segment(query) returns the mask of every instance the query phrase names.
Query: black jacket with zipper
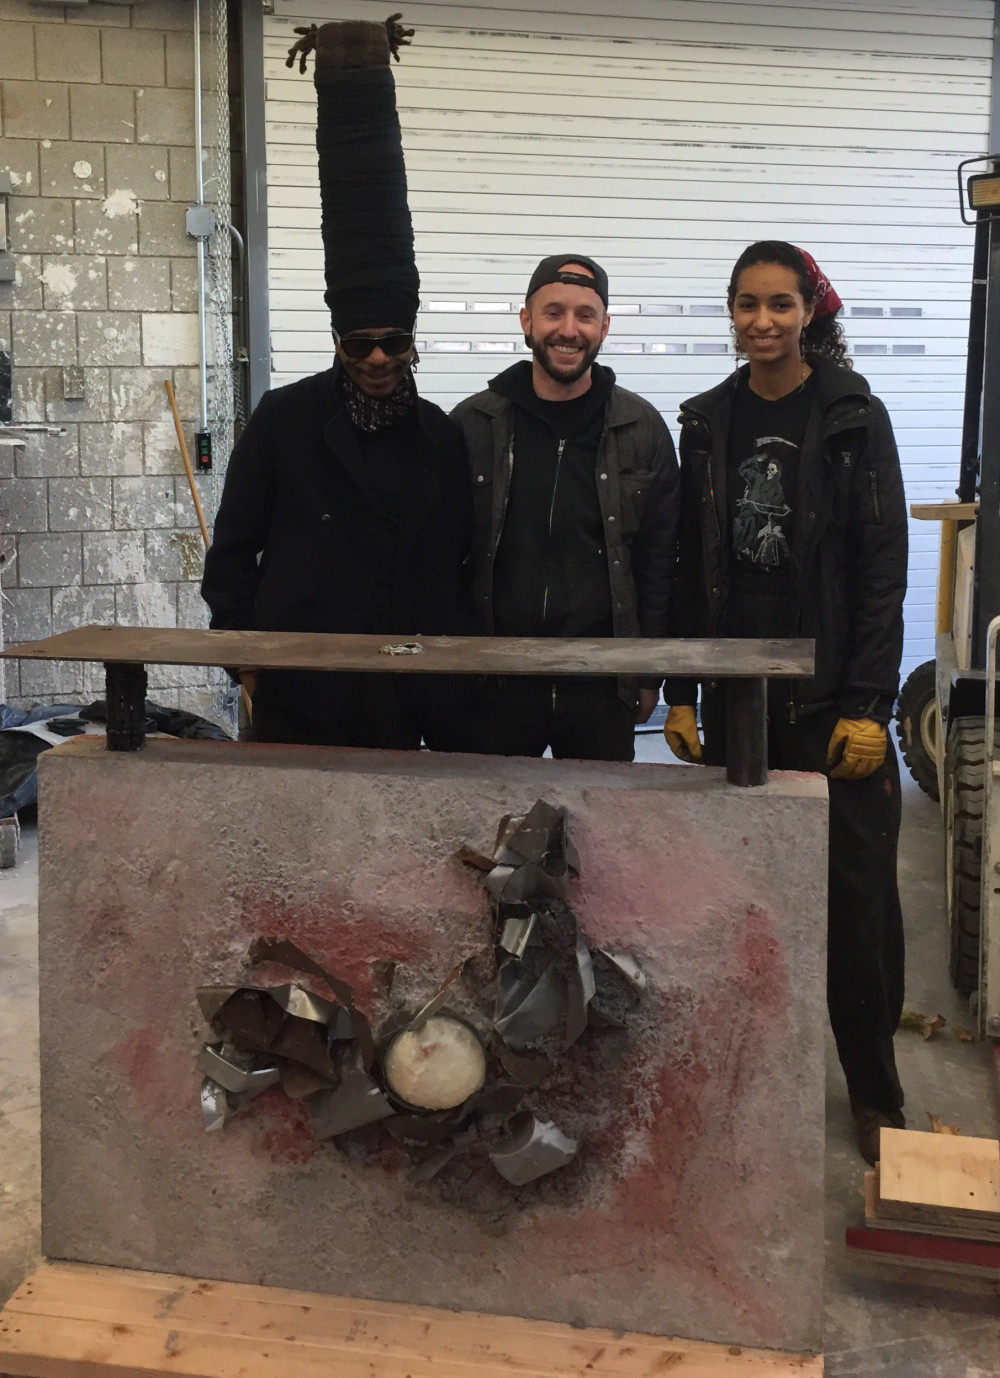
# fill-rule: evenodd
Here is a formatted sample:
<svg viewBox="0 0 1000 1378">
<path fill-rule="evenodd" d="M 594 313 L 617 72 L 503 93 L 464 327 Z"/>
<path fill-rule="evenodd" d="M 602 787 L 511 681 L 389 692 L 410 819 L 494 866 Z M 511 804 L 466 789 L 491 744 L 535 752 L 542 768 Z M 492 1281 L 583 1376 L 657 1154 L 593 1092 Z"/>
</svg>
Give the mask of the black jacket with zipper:
<svg viewBox="0 0 1000 1378">
<path fill-rule="evenodd" d="M 210 608 L 212 628 L 345 633 L 383 633 L 399 639 L 436 634 L 468 634 L 471 630 L 471 488 L 461 436 L 439 407 L 418 397 L 413 417 L 398 429 L 404 460 L 390 567 L 385 567 L 386 519 L 380 510 L 384 500 L 364 459 L 363 438 L 351 423 L 339 389 L 340 364 L 264 395 L 233 450 L 205 568 L 202 593 Z M 257 689 L 288 711 L 321 722 L 338 691 L 338 675 L 307 671 L 263 671 Z M 408 689 L 408 698 L 431 698 Z"/>
<path fill-rule="evenodd" d="M 868 716 L 887 724 L 897 692 L 903 639 L 902 607 L 907 576 L 907 519 L 898 454 L 887 412 L 861 375 L 821 357 L 811 357 L 817 391 L 801 449 L 791 561 L 792 625 L 796 636 L 816 639 L 815 678 L 796 681 L 790 694 L 797 711 L 808 713 L 833 708 L 843 717 Z M 734 399 L 747 365 L 714 388 L 683 403 L 680 411 L 681 503 L 678 570 L 672 600 L 672 634 L 679 637 L 717 637 L 725 634 L 729 580 L 728 449 Z M 695 703 L 695 680 L 668 680 L 664 695 L 674 704 Z"/>
<path fill-rule="evenodd" d="M 610 592 L 610 632 L 618 637 L 667 636 L 669 599 L 676 555 L 678 469 L 673 443 L 662 417 L 649 402 L 619 386 L 611 369 L 595 364 L 595 376 L 602 389 L 608 384 L 593 472 L 598 516 L 603 532 L 601 553 Z M 516 396 L 521 380 L 512 378 L 516 371 L 530 383 L 531 363 L 525 359 L 492 381 L 488 389 L 460 403 L 451 414 L 464 436 L 472 471 L 474 515 L 474 600 L 479 633 L 496 635 L 494 570 L 507 518 L 514 462 Z M 621 677 L 618 690 L 625 701 L 635 705 L 639 681 Z M 659 686 L 660 677 L 641 681 L 645 687 Z M 549 441 L 554 454 L 559 443 L 553 433 Z M 585 552 L 583 559 L 590 573 L 594 566 Z"/>
</svg>

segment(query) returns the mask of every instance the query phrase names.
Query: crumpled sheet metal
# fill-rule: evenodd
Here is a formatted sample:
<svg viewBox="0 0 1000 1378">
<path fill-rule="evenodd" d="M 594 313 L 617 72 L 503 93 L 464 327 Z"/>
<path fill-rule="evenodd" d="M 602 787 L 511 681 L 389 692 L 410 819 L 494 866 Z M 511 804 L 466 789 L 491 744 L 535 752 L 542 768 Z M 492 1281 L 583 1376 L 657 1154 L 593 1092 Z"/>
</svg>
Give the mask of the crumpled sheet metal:
<svg viewBox="0 0 1000 1378">
<path fill-rule="evenodd" d="M 511 1122 L 508 1134 L 497 1140 L 490 1147 L 490 1158 L 499 1173 L 512 1185 L 521 1186 L 570 1163 L 578 1151 L 578 1142 L 565 1134 L 551 1121 L 542 1120 L 530 1112 L 521 1112 Z"/>
<path fill-rule="evenodd" d="M 276 1063 L 260 1063 L 255 1059 L 228 1048 L 222 1043 L 205 1045 L 198 1057 L 196 1065 L 207 1077 L 224 1088 L 228 1092 L 244 1095 L 256 1095 L 281 1081 L 281 1069 Z"/>
<path fill-rule="evenodd" d="M 579 1143 L 531 1107 L 558 1059 L 592 1026 L 625 1028 L 645 989 L 645 974 L 632 954 L 592 947 L 567 899 L 571 879 L 579 875 L 579 859 L 569 837 L 565 812 L 539 799 L 523 819 L 508 816 L 501 820 L 492 858 L 465 847 L 457 855 L 480 872 L 494 910 L 497 975 L 491 1051 L 495 1058 L 484 1086 L 459 1107 L 433 1112 L 405 1104 L 388 1086 L 369 1021 L 355 1004 L 353 988 L 286 939 L 258 938 L 250 947 L 250 965 L 272 962 L 321 980 L 335 998 L 320 997 L 295 982 L 273 987 L 232 986 L 202 987 L 198 1005 L 223 1042 L 206 1044 L 197 1061 L 205 1076 L 200 1099 L 207 1129 L 220 1129 L 261 1090 L 280 1082 L 289 1097 L 308 1100 L 313 1134 L 323 1141 L 377 1123 L 410 1154 L 412 1181 L 427 1183 L 469 1145 L 481 1139 L 494 1167 L 510 1184 L 521 1187 L 573 1162 Z M 396 1012 L 377 1033 L 383 1051 L 402 1030 L 416 1030 L 448 1005 L 465 967 L 460 963 L 415 1013 Z M 392 962 L 384 992 L 391 993 Z M 385 961 L 372 953 L 373 970 Z"/>
<path fill-rule="evenodd" d="M 340 1081 L 335 1089 L 320 1090 L 310 1097 L 311 1126 L 316 1139 L 324 1140 L 393 1116 L 396 1111 L 379 1086 L 361 1065 L 361 1057 L 355 1048 L 346 1053 L 340 1072 Z"/>
</svg>

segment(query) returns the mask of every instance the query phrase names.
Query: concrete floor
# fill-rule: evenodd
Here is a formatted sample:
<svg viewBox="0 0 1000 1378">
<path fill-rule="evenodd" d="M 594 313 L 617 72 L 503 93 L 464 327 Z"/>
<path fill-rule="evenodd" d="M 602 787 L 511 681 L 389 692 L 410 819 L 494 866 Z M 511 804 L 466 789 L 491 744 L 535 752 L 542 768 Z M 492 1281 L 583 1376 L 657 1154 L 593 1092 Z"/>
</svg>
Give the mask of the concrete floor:
<svg viewBox="0 0 1000 1378">
<path fill-rule="evenodd" d="M 845 1225 L 861 1221 L 863 1164 L 856 1152 L 841 1074 L 830 1038 L 828 1045 L 826 1189 L 827 1193 L 826 1372 L 829 1378 L 991 1378 L 1000 1373 L 1000 1301 L 997 1284 L 904 1270 L 847 1255 L 843 1243 Z M 941 830 L 938 807 L 906 779 L 900 877 L 908 939 L 908 1007 L 945 1017 L 949 1026 L 927 1043 L 916 1033 L 899 1033 L 897 1048 L 910 1128 L 927 1129 L 933 1113 L 972 1136 L 998 1136 L 996 1085 L 986 1044 L 963 1044 L 953 1036 L 951 1025 L 973 1023 L 963 1002 L 954 996 L 948 981 L 943 903 Z M 37 833 L 26 826 L 17 868 L 0 872 L 0 1302 L 8 1296 L 37 1259 L 39 1246 L 39 1123 L 36 936 L 37 928 Z M 639 760 L 665 759 L 661 736 L 637 737 Z"/>
</svg>

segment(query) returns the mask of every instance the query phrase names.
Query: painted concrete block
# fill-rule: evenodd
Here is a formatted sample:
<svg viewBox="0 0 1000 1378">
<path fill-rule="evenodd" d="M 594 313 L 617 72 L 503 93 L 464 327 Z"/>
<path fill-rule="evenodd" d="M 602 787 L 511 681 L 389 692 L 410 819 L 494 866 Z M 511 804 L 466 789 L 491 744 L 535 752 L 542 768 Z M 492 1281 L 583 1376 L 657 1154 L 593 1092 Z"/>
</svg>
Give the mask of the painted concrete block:
<svg viewBox="0 0 1000 1378">
<path fill-rule="evenodd" d="M 72 477 L 80 473 L 78 426 L 66 425 L 65 434 L 49 435 L 43 432 L 24 433 L 25 445 L 17 450 L 17 474 L 19 478 L 33 479 L 42 478 Z"/>
<path fill-rule="evenodd" d="M 80 142 L 60 142 L 41 147 L 41 193 L 46 196 L 74 198 L 99 198 L 105 195 L 105 152 L 103 144 Z"/>
<path fill-rule="evenodd" d="M 80 425 L 80 470 L 83 474 L 117 476 L 138 475 L 142 474 L 142 424 L 137 422 L 108 422 Z"/>
<path fill-rule="evenodd" d="M 45 197 L 16 194 L 9 202 L 9 227 L 11 251 L 16 254 L 66 254 L 74 249 L 73 207 L 70 200 L 59 197 Z"/>
<path fill-rule="evenodd" d="M 100 33 L 97 29 L 79 28 L 73 24 L 44 30 L 37 49 L 36 68 L 38 80 L 89 83 L 101 82 Z"/>
<path fill-rule="evenodd" d="M 163 385 L 164 375 L 162 369 L 146 368 L 126 368 L 112 367 L 110 371 L 111 397 L 114 419 L 125 421 L 162 420 L 166 405 L 166 399 Z M 137 269 L 141 270 L 141 265 L 137 262 Z"/>
<path fill-rule="evenodd" d="M 77 200 L 74 209 L 75 244 L 78 253 L 105 255 L 134 255 L 138 253 L 138 203 L 129 193 L 124 200 L 115 201 L 112 197 L 98 200 Z"/>
<path fill-rule="evenodd" d="M 136 91 L 137 138 L 140 143 L 161 143 L 192 144 L 194 139 L 194 104 L 190 94 L 186 90 L 161 87 Z"/>
<path fill-rule="evenodd" d="M 21 661 L 20 666 L 20 696 L 35 702 L 61 702 L 64 696 L 81 695 L 84 686 L 83 668 L 79 662 L 50 661 L 46 662 L 33 662 Z"/>
<path fill-rule="evenodd" d="M 146 367 L 155 366 L 167 367 L 197 364 L 199 356 L 198 335 L 198 317 L 193 313 L 170 312 L 166 313 L 143 312 L 141 318 L 142 340 L 142 361 Z"/>
<path fill-rule="evenodd" d="M 15 312 L 13 320 L 14 355 L 20 366 L 66 366 L 77 362 L 76 318 L 70 312 L 50 311 L 32 312 Z"/>
<path fill-rule="evenodd" d="M 0 137 L 0 165 L 10 173 L 15 193 L 34 194 L 39 190 L 39 143 L 33 139 L 16 139 L 9 137 Z"/>
<path fill-rule="evenodd" d="M 170 260 L 146 257 L 142 259 L 131 258 L 119 259 L 111 256 L 107 263 L 109 308 L 113 310 L 169 310 L 173 304 L 170 285 Z M 196 299 L 192 305 L 196 310 Z"/>
<path fill-rule="evenodd" d="M 82 583 L 82 550 L 81 537 L 78 533 L 32 534 L 23 528 L 19 543 L 19 575 L 21 587 L 38 586 L 61 587 L 76 585 Z"/>
<path fill-rule="evenodd" d="M 172 259 L 171 263 L 170 280 L 170 308 L 175 311 L 197 311 L 197 268 L 195 262 L 189 259 Z"/>
<path fill-rule="evenodd" d="M 4 587 L 5 610 L 4 617 L 4 634 L 9 644 L 48 637 L 52 634 L 52 591 L 48 588 L 12 588 Z"/>
<path fill-rule="evenodd" d="M 172 479 L 152 476 L 133 477 L 129 476 L 113 479 L 114 488 L 115 528 L 122 530 L 139 530 L 174 527 L 175 523 L 174 489 Z"/>
<path fill-rule="evenodd" d="M 4 134 L 12 138 L 41 139 L 66 139 L 70 137 L 69 98 L 68 86 L 60 83 L 17 80 L 5 80 L 3 84 L 4 114 Z M 88 135 L 74 133 L 74 137 L 88 137 Z"/>
<path fill-rule="evenodd" d="M 185 232 L 185 205 L 165 203 L 145 203 L 140 220 L 140 250 L 143 255 L 188 257 L 196 254 L 195 240 Z"/>
<path fill-rule="evenodd" d="M 125 756 L 73 743 L 42 758 L 40 915 L 44 1252 L 55 1257 L 799 1350 L 819 1347 L 822 1312 L 826 787 L 816 776 L 775 775 L 763 789 L 734 790 L 712 770 L 168 741 Z M 410 1180 L 399 1146 L 374 1131 L 317 1144 L 299 1103 L 273 1089 L 216 1134 L 203 1132 L 194 1059 L 207 1033 L 194 997 L 197 985 L 243 982 L 248 945 L 256 936 L 287 936 L 351 984 L 377 1025 L 395 1005 L 412 1012 L 463 959 L 462 1005 L 485 1029 L 492 1015 L 493 949 L 487 899 L 475 874 L 454 857 L 462 843 L 490 851 L 501 815 L 525 813 L 539 796 L 568 809 L 582 870 L 570 897 L 591 942 L 634 952 L 649 980 L 643 1019 L 611 1042 L 587 1034 L 535 1094 L 584 1137 L 573 1164 L 524 1188 L 511 1188 L 474 1154 L 457 1158 L 426 1186 Z M 396 963 L 392 997 L 379 973 Z"/>
<path fill-rule="evenodd" d="M 137 313 L 112 312 L 81 312 L 77 318 L 78 344 L 80 357 L 95 365 L 138 365 L 141 361 L 139 318 Z"/>
<path fill-rule="evenodd" d="M 76 140 L 88 140 L 109 143 L 135 143 L 135 122 L 134 93 L 131 87 L 74 85 L 70 90 L 71 137 Z"/>
<path fill-rule="evenodd" d="M 193 44 L 190 36 L 182 33 L 171 33 L 166 35 L 167 75 L 167 85 L 171 87 L 193 89 L 194 83 L 194 63 Z"/>
<path fill-rule="evenodd" d="M 140 200 L 166 200 L 169 195 L 169 150 L 162 146 L 119 145 L 108 149 L 108 185 L 110 189 L 127 191 Z"/>
<path fill-rule="evenodd" d="M 123 585 L 116 587 L 116 621 L 122 625 L 171 627 L 176 626 L 176 584 L 168 582 L 149 581 Z M 147 568 L 147 579 L 150 572 Z"/>
<path fill-rule="evenodd" d="M 84 400 L 66 400 L 63 396 L 63 378 L 62 369 L 51 368 L 45 370 L 46 420 L 61 423 L 72 423 L 92 421 L 104 421 L 110 419 L 109 384 L 109 370 L 105 367 L 91 367 L 83 359 L 84 387 Z"/>
<path fill-rule="evenodd" d="M 48 527 L 47 488 L 44 480 L 16 477 L 0 481 L 0 511 L 3 515 L 4 527 L 18 533 L 45 532 Z"/>
<path fill-rule="evenodd" d="M 29 81 L 35 74 L 34 31 L 32 25 L 26 23 L 0 20 L 0 79 L 18 78 Z"/>
<path fill-rule="evenodd" d="M 83 533 L 83 584 L 110 585 L 142 582 L 146 579 L 145 535 L 141 532 L 103 530 Z"/>
<path fill-rule="evenodd" d="M 108 531 L 112 523 L 112 479 L 105 477 L 81 477 L 83 478 L 51 479 L 49 483 L 49 529 L 54 532 L 82 531 L 91 533 Z"/>
<path fill-rule="evenodd" d="M 165 79 L 164 35 L 154 32 L 108 29 L 102 33 L 103 65 L 103 78 L 106 83 L 148 87 L 163 86 Z"/>
<path fill-rule="evenodd" d="M 106 624 L 114 622 L 114 589 L 110 586 L 102 587 L 88 586 L 52 590 L 52 607 L 53 635 L 93 623 Z M 102 682 L 93 697 L 104 697 L 103 667 L 98 667 L 102 677 Z"/>
<path fill-rule="evenodd" d="M 44 304 L 46 311 L 103 310 L 107 309 L 107 294 L 105 260 L 103 256 L 78 254 L 52 255 L 44 257 L 41 276 Z"/>
</svg>

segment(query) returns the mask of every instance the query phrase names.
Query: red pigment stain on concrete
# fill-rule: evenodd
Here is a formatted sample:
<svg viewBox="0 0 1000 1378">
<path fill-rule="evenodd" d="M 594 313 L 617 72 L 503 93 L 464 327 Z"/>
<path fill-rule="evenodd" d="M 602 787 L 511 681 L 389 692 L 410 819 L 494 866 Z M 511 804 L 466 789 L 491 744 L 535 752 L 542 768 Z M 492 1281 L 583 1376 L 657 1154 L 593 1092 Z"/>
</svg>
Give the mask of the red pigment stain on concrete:
<svg viewBox="0 0 1000 1378">
<path fill-rule="evenodd" d="M 570 897 L 592 939 L 613 942 L 618 946 L 643 942 L 639 934 L 650 926 L 648 915 L 662 915 L 662 926 L 675 930 L 701 930 L 706 912 L 731 908 L 734 898 L 746 889 L 744 862 L 735 863 L 732 853 L 718 851 L 697 829 L 679 819 L 677 831 L 665 838 L 660 831 L 648 830 L 634 815 L 623 809 L 618 817 L 619 831 L 604 830 L 592 833 L 583 824 L 572 834 L 581 854 L 581 876 Z M 627 897 L 628 912 L 623 912 L 623 897 Z"/>
<path fill-rule="evenodd" d="M 695 1004 L 664 991 L 660 1024 L 671 1046 L 659 1045 L 648 1055 L 662 1063 L 653 1080 L 651 1113 L 633 1103 L 619 1105 L 620 1115 L 588 1144 L 588 1153 L 605 1162 L 621 1161 L 632 1138 L 645 1148 L 640 1160 L 617 1185 L 617 1194 L 603 1203 L 601 1211 L 587 1210 L 572 1218 L 539 1214 L 532 1227 L 547 1236 L 546 1252 L 559 1254 L 565 1266 L 589 1275 L 594 1269 L 593 1240 L 601 1240 L 599 1266 L 602 1271 L 654 1267 L 659 1273 L 676 1266 L 686 1287 L 723 1298 L 727 1307 L 742 1313 L 763 1344 L 776 1343 L 782 1331 L 772 1306 L 770 1279 L 739 1268 L 729 1243 L 735 1221 L 746 1218 L 745 1179 L 752 1170 L 757 1218 L 768 1217 L 767 1185 L 777 1199 L 783 1187 L 775 1171 L 769 1184 L 763 1166 L 771 1154 L 771 1142 L 748 1141 L 740 1112 L 761 1064 L 786 1040 L 790 981 L 767 915 L 756 906 L 749 907 L 742 941 L 726 955 L 714 987 Z M 710 1155 L 714 1162 L 712 1195 L 701 1190 L 702 1160 Z M 684 1260 L 676 1262 L 674 1239 L 686 1240 Z M 730 1159 L 730 1172 L 719 1173 L 718 1159 Z"/>
<path fill-rule="evenodd" d="M 322 1146 L 312 1135 L 308 1104 L 303 1100 L 291 1100 L 280 1087 L 273 1087 L 257 1098 L 247 1112 L 254 1119 L 252 1148 L 255 1153 L 266 1156 L 273 1161 L 300 1164 L 306 1163 Z"/>
<path fill-rule="evenodd" d="M 388 923 L 380 916 L 343 902 L 338 897 L 316 900 L 288 900 L 248 889 L 242 897 L 239 920 L 247 935 L 247 947 L 254 938 L 272 937 L 290 939 L 312 959 L 352 986 L 360 1008 L 370 1007 L 372 997 L 373 963 L 381 959 L 418 963 L 429 959 L 432 952 L 431 933 L 418 931 L 416 924 L 402 927 Z M 263 983 L 262 976 L 270 980 L 270 974 L 281 973 L 278 979 L 311 982 L 293 969 L 269 963 L 256 969 L 251 984 Z"/>
<path fill-rule="evenodd" d="M 198 1080 L 191 1063 L 176 1047 L 169 1046 L 166 1028 L 147 1026 L 137 1029 L 108 1054 L 108 1061 L 125 1076 L 137 1107 L 150 1127 L 165 1129 L 178 1113 L 185 1117 L 198 1113 Z"/>
</svg>

